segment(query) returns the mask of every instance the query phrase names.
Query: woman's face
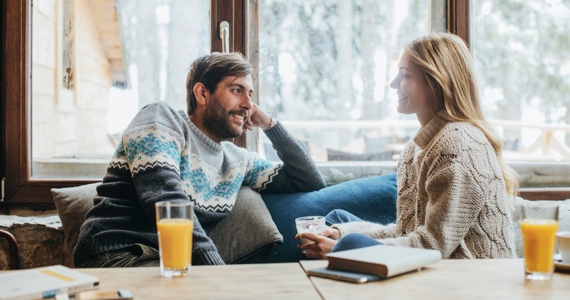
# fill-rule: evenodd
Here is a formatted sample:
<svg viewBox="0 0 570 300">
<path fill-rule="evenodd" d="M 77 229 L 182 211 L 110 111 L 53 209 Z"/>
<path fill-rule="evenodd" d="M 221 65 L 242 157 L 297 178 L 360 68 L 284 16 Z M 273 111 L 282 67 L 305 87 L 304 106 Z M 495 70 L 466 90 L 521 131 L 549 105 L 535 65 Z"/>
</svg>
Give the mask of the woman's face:
<svg viewBox="0 0 570 300">
<path fill-rule="evenodd" d="M 404 53 L 398 65 L 399 70 L 397 75 L 390 84 L 391 87 L 397 90 L 398 100 L 398 105 L 397 109 L 399 113 L 406 114 L 416 114 L 417 117 L 422 127 L 426 125 L 435 115 L 436 112 L 433 108 L 433 100 L 432 92 L 426 79 L 423 72 L 417 66 L 413 64 L 408 54 Z"/>
</svg>

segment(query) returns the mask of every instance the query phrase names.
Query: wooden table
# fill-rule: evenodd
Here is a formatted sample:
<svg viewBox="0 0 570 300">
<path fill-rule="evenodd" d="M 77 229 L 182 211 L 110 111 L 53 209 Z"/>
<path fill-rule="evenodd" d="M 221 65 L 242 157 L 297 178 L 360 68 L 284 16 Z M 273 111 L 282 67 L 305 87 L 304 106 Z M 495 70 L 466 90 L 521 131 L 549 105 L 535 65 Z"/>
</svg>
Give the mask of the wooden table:
<svg viewBox="0 0 570 300">
<path fill-rule="evenodd" d="M 298 263 L 284 263 L 280 264 L 262 264 L 211 266 L 193 266 L 189 277 L 169 279 L 161 277 L 159 268 L 125 268 L 103 269 L 77 269 L 97 277 L 101 280 L 99 290 L 115 289 L 127 289 L 133 292 L 135 300 L 154 299 L 320 299 L 320 297 L 301 267 Z"/>
<path fill-rule="evenodd" d="M 409 273 L 382 281 L 358 284 L 316 277 L 309 277 L 322 297 L 328 299 L 469 299 L 570 299 L 570 273 L 555 273 L 552 281 L 544 283 L 524 281 L 524 263 L 522 259 L 501 259 L 499 260 L 443 260 L 435 264 L 430 265 L 419 272 Z M 306 269 L 327 266 L 327 261 L 301 261 L 301 265 Z"/>
</svg>

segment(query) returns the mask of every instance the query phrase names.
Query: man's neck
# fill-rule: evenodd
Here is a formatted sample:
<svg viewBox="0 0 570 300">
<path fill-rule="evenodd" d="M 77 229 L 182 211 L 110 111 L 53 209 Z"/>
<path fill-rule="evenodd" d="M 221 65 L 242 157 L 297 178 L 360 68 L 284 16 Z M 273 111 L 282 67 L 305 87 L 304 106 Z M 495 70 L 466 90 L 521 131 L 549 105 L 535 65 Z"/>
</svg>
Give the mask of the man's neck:
<svg viewBox="0 0 570 300">
<path fill-rule="evenodd" d="M 213 137 L 213 135 L 209 132 L 203 124 L 202 119 L 198 117 L 195 115 L 190 115 L 189 118 L 192 123 L 205 135 L 210 139 L 215 142 L 215 143 L 220 144 L 222 140 L 218 138 Z"/>
</svg>

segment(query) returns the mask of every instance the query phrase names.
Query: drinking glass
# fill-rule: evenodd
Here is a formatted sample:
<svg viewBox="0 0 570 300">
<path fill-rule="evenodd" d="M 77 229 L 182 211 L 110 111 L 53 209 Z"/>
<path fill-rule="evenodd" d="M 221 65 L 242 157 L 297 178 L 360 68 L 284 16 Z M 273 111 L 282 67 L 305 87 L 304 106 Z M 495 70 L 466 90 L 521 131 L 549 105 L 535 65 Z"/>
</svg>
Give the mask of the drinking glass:
<svg viewBox="0 0 570 300">
<path fill-rule="evenodd" d="M 318 234 L 325 230 L 326 226 L 325 221 L 325 217 L 321 216 L 306 216 L 300 217 L 295 219 L 297 231 L 300 234 L 304 232 L 310 232 Z M 305 238 L 301 238 L 301 244 L 305 244 L 312 241 Z"/>
<path fill-rule="evenodd" d="M 155 203 L 160 259 L 160 264 L 161 276 L 169 278 L 186 276 L 190 272 L 192 252 L 193 213 L 193 204 L 188 201 L 163 201 Z"/>
<path fill-rule="evenodd" d="M 521 228 L 523 240 L 523 248 L 525 267 L 525 278 L 528 280 L 538 280 L 542 281 L 551 279 L 554 269 L 554 257 L 556 242 L 556 233 L 558 229 L 558 206 L 550 205 L 530 205 L 522 207 L 522 211 Z"/>
</svg>

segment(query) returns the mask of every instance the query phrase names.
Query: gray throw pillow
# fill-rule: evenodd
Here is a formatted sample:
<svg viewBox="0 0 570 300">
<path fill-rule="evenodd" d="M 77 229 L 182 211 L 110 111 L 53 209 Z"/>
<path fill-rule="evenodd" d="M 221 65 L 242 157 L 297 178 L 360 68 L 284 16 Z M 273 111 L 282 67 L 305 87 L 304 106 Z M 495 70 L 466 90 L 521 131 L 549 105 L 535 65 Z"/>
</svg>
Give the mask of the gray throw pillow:
<svg viewBox="0 0 570 300">
<path fill-rule="evenodd" d="M 283 237 L 277 227 L 260 194 L 252 190 L 250 187 L 242 186 L 239 191 L 235 206 L 229 215 L 218 223 L 208 234 L 218 249 L 219 254 L 227 264 L 238 263 L 260 252 L 269 247 L 273 247 L 277 243 L 283 243 Z"/>
<path fill-rule="evenodd" d="M 93 200 L 97 193 L 95 188 L 101 183 L 94 183 L 75 187 L 63 188 L 57 188 L 51 189 L 52 194 L 56 207 L 59 216 L 61 221 L 64 235 L 64 265 L 74 267 L 73 260 L 73 250 L 76 244 L 81 226 L 84 222 L 86 213 L 93 205 Z"/>
<path fill-rule="evenodd" d="M 283 241 L 283 237 L 278 230 L 260 195 L 248 187 L 242 187 L 239 191 L 235 206 L 229 216 L 218 223 L 212 230 L 209 235 L 216 245 L 220 254 L 226 263 L 237 263 L 266 248 Z M 86 213 L 93 205 L 93 200 L 97 193 L 95 188 L 101 183 L 94 183 L 76 187 L 55 189 L 51 190 L 58 214 L 61 220 L 64 234 L 64 265 L 73 267 L 73 250 L 76 244 L 81 226 L 85 220 Z"/>
</svg>

